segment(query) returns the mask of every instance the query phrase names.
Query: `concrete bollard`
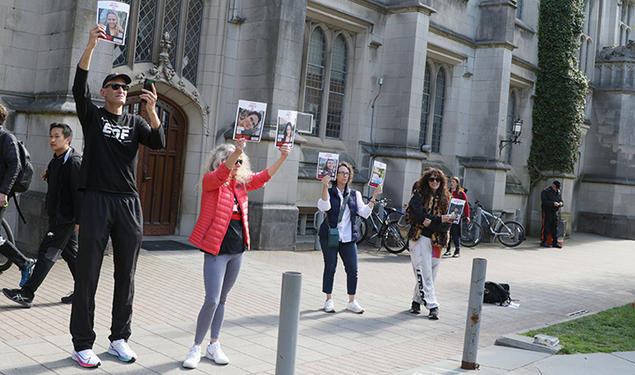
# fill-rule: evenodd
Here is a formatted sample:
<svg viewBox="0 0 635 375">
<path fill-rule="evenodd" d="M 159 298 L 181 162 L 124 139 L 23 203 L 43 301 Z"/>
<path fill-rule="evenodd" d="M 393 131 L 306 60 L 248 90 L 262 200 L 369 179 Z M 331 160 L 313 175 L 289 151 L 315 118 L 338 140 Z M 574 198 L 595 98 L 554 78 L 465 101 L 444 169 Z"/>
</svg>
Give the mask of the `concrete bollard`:
<svg viewBox="0 0 635 375">
<path fill-rule="evenodd" d="M 479 365 L 476 362 L 478 347 L 479 334 L 486 273 L 487 260 L 482 258 L 473 258 L 470 288 L 465 332 L 463 354 L 461 365 L 461 369 L 473 370 L 478 369 Z"/>
<path fill-rule="evenodd" d="M 288 271 L 283 273 L 280 308 L 278 338 L 277 347 L 276 366 L 275 375 L 293 375 L 295 372 L 295 364 L 297 340 L 298 336 L 299 310 L 301 287 L 301 281 L 302 277 L 301 273 Z"/>
</svg>

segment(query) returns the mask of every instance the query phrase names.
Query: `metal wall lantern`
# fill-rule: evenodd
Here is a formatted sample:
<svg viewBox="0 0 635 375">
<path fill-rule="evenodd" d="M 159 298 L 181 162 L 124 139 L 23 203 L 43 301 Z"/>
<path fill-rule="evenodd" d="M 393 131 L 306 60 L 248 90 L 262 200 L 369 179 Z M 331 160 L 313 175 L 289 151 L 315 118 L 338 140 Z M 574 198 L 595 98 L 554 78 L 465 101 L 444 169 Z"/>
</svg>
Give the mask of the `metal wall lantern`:
<svg viewBox="0 0 635 375">
<path fill-rule="evenodd" d="M 509 144 L 519 144 L 520 142 L 519 138 L 521 134 L 522 131 L 523 121 L 522 119 L 516 119 L 513 123 L 512 133 L 510 139 L 505 139 L 500 141 L 499 146 L 499 152 L 502 152 L 502 149 Z"/>
</svg>

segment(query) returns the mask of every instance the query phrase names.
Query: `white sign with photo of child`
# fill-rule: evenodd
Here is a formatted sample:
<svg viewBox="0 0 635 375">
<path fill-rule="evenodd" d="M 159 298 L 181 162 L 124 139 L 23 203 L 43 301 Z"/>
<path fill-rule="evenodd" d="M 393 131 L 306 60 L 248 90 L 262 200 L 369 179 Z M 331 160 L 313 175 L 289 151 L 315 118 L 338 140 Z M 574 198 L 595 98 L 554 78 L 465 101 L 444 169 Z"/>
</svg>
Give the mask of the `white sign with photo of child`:
<svg viewBox="0 0 635 375">
<path fill-rule="evenodd" d="M 339 155 L 334 153 L 330 153 L 320 152 L 318 156 L 317 171 L 317 178 L 320 179 L 327 175 L 331 175 L 331 180 L 335 180 L 337 171 L 337 167 L 339 159 Z"/>
<path fill-rule="evenodd" d="M 267 104 L 265 103 L 255 102 L 243 100 L 239 100 L 236 116 L 233 137 L 234 140 L 243 138 L 248 141 L 257 142 L 261 140 L 264 124 Z"/>
<path fill-rule="evenodd" d="M 382 185 L 384 181 L 385 177 L 386 168 L 386 164 L 378 161 L 373 161 L 373 167 L 370 180 L 369 182 L 369 186 L 376 187 Z"/>
<path fill-rule="evenodd" d="M 451 220 L 453 224 L 459 224 L 464 207 L 467 201 L 455 198 L 451 198 L 450 205 L 447 214 L 450 215 L 450 220 Z"/>
<path fill-rule="evenodd" d="M 293 146 L 295 135 L 296 123 L 298 112 L 294 111 L 284 110 L 278 110 L 277 122 L 276 141 L 276 147 L 280 147 L 285 144 L 293 148 Z"/>
<path fill-rule="evenodd" d="M 127 24 L 130 6 L 125 3 L 114 1 L 98 1 L 98 7 L 96 17 L 96 23 L 105 26 L 105 30 L 106 38 L 102 40 L 119 45 L 123 45 L 125 42 L 127 28 Z"/>
</svg>

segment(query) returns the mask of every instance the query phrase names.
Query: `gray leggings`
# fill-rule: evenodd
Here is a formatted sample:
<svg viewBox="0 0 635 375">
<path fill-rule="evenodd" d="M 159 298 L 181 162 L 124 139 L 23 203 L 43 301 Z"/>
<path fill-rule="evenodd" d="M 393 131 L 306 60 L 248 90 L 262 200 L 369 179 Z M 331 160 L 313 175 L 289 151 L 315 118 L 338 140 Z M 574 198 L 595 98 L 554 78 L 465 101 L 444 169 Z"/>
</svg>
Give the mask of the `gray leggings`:
<svg viewBox="0 0 635 375">
<path fill-rule="evenodd" d="M 214 255 L 205 252 L 204 259 L 204 273 L 205 295 L 204 303 L 198 315 L 194 344 L 201 344 L 208 330 L 211 325 L 211 338 L 218 339 L 224 316 L 225 301 L 229 292 L 233 286 L 237 278 L 242 263 L 243 253 Z"/>
</svg>

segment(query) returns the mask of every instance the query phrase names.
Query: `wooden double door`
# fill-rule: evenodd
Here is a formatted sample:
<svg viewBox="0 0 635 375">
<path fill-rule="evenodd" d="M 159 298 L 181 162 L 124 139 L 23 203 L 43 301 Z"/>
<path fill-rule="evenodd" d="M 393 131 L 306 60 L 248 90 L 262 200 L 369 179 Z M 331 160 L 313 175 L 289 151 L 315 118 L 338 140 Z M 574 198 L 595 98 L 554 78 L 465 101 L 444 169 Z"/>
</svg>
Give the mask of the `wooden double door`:
<svg viewBox="0 0 635 375">
<path fill-rule="evenodd" d="M 179 215 L 179 211 L 183 180 L 187 132 L 187 123 L 185 115 L 177 106 L 165 98 L 159 97 L 156 106 L 157 113 L 163 124 L 166 138 L 166 148 L 159 150 L 153 150 L 144 146 L 139 147 L 137 170 L 137 188 L 139 192 L 143 213 L 144 235 L 169 235 L 174 234 Z M 124 111 L 141 115 L 147 120 L 147 115 L 145 111 L 145 104 L 141 102 L 138 92 L 129 94 Z"/>
</svg>

